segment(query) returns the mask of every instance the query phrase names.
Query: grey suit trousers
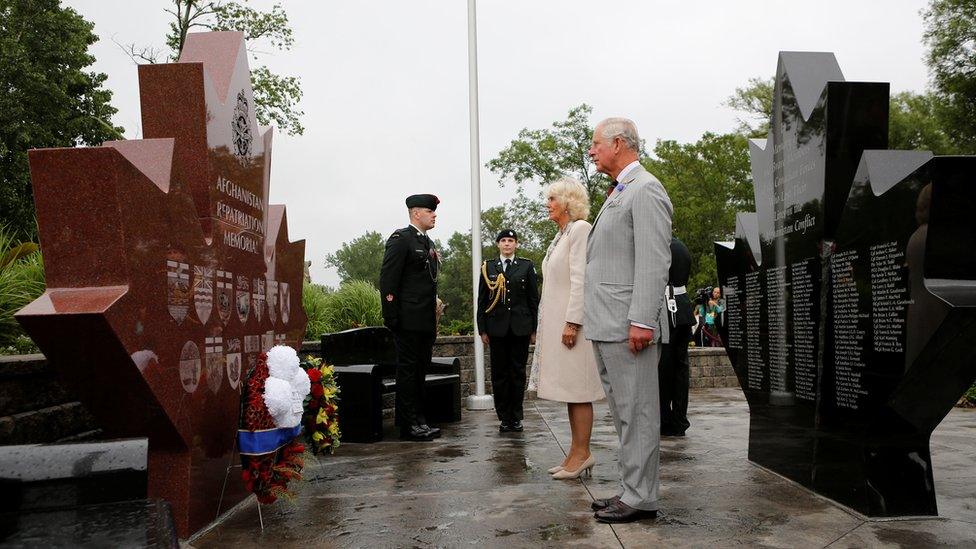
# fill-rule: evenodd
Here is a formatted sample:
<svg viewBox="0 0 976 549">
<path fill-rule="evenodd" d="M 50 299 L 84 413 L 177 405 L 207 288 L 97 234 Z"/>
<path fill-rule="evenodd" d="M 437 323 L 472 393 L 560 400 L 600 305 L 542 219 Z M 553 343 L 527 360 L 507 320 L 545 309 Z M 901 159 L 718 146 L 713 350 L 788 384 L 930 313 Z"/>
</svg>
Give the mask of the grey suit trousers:
<svg viewBox="0 0 976 549">
<path fill-rule="evenodd" d="M 634 355 L 628 348 L 628 342 L 609 342 L 593 341 L 593 347 L 598 369 L 619 438 L 619 469 L 621 480 L 621 501 L 634 508 L 644 510 L 658 510 L 660 443 L 660 415 L 658 369 L 660 345 L 654 345 Z"/>
</svg>

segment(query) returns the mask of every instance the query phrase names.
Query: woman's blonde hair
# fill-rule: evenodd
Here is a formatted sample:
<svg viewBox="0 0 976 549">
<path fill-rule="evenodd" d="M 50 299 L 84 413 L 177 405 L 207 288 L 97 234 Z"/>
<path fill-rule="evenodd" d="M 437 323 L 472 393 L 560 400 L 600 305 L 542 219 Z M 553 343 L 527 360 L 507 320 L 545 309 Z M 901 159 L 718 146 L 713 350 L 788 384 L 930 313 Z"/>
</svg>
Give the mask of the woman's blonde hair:
<svg viewBox="0 0 976 549">
<path fill-rule="evenodd" d="M 572 177 L 566 176 L 560 178 L 548 185 L 545 189 L 545 197 L 552 197 L 566 208 L 571 221 L 588 218 L 589 212 L 589 199 L 587 191 L 585 187 L 580 181 Z"/>
</svg>

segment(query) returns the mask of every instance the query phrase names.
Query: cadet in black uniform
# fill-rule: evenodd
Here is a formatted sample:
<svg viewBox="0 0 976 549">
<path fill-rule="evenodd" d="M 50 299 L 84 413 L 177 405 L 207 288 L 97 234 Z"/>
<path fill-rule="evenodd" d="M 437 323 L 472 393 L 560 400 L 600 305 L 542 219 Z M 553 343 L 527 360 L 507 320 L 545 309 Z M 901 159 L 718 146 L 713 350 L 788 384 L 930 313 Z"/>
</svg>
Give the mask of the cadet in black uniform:
<svg viewBox="0 0 976 549">
<path fill-rule="evenodd" d="M 506 229 L 499 233 L 496 240 L 500 253 L 499 258 L 483 263 L 479 286 L 478 327 L 482 340 L 490 348 L 492 385 L 496 412 L 500 422 L 499 432 L 522 431 L 523 403 L 526 381 L 526 365 L 530 341 L 534 343 L 538 314 L 539 298 L 536 273 L 532 261 L 515 255 L 518 239 L 514 230 Z"/>
<path fill-rule="evenodd" d="M 430 364 L 433 344 L 436 337 L 436 302 L 439 256 L 426 232 L 434 227 L 439 199 L 433 194 L 410 195 L 406 200 L 411 225 L 394 232 L 387 241 L 380 276 L 380 287 L 384 324 L 393 331 L 397 353 L 396 388 L 396 414 L 402 439 L 421 441 L 432 440 L 440 435 L 440 429 L 428 426 L 424 414 L 424 384 L 426 368 Z"/>
<path fill-rule="evenodd" d="M 659 372 L 660 382 L 661 436 L 683 436 L 690 425 L 687 414 L 690 373 L 689 369 L 688 346 L 691 339 L 691 332 L 694 321 L 691 302 L 687 294 L 686 285 L 690 274 L 691 256 L 686 246 L 677 237 L 672 237 L 671 248 L 671 261 L 666 299 L 670 328 L 670 342 L 662 345 Z"/>
</svg>

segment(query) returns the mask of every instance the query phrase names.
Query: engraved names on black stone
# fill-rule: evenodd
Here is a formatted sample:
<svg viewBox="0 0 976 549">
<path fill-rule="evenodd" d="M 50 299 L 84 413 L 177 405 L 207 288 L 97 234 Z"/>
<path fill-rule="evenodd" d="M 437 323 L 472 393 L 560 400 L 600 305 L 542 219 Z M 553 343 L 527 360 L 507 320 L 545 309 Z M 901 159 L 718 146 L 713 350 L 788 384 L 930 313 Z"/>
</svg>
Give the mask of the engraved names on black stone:
<svg viewBox="0 0 976 549">
<path fill-rule="evenodd" d="M 748 384 L 750 389 L 759 390 L 762 385 L 764 363 L 763 362 L 761 324 L 762 294 L 759 277 L 760 271 L 749 273 L 745 275 L 746 285 L 746 322 L 748 334 L 747 339 L 747 346 Z"/>
<path fill-rule="evenodd" d="M 833 341 L 835 392 L 834 390 L 835 404 L 838 408 L 858 409 L 858 395 L 865 394 L 862 384 L 862 377 L 865 366 L 862 354 L 863 342 L 865 335 L 861 320 L 868 315 L 860 312 L 858 291 L 854 274 L 854 266 L 859 256 L 857 250 L 847 250 L 835 254 L 831 261 L 831 275 L 833 318 Z"/>
<path fill-rule="evenodd" d="M 766 272 L 767 326 L 767 343 L 771 390 L 786 392 L 786 377 L 788 353 L 788 345 L 786 339 L 786 282 L 785 277 L 786 267 L 771 267 Z"/>
<path fill-rule="evenodd" d="M 742 327 L 743 299 L 744 295 L 742 291 L 743 283 L 743 276 L 736 276 L 729 279 L 723 293 L 724 293 L 727 305 L 725 317 L 726 321 L 727 335 L 726 347 L 733 349 L 743 349 L 742 336 L 743 331 Z"/>
<path fill-rule="evenodd" d="M 816 400 L 816 370 L 815 341 L 818 336 L 814 312 L 814 270 L 816 263 L 813 257 L 792 264 L 790 268 L 790 286 L 792 302 L 792 363 L 794 370 L 794 392 L 797 397 L 809 400 Z"/>
<path fill-rule="evenodd" d="M 904 252 L 898 249 L 897 242 L 893 241 L 870 246 L 872 305 L 873 350 L 879 352 L 904 353 L 905 311 L 907 303 L 908 289 L 902 278 L 902 266 L 904 262 Z"/>
</svg>

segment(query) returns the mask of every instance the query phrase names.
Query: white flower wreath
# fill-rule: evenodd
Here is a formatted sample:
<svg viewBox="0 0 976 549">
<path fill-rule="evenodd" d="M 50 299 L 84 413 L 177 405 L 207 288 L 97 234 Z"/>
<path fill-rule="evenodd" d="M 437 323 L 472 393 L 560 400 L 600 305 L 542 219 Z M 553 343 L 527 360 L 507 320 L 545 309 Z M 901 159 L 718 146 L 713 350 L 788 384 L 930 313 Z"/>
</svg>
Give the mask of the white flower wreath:
<svg viewBox="0 0 976 549">
<path fill-rule="evenodd" d="M 269 376 L 265 383 L 264 394 L 264 402 L 277 427 L 294 427 L 300 425 L 303 412 L 303 401 L 310 391 L 310 381 L 306 373 L 300 366 L 300 361 L 295 350 L 288 346 L 278 345 L 267 352 L 267 363 L 269 370 Z"/>
</svg>

